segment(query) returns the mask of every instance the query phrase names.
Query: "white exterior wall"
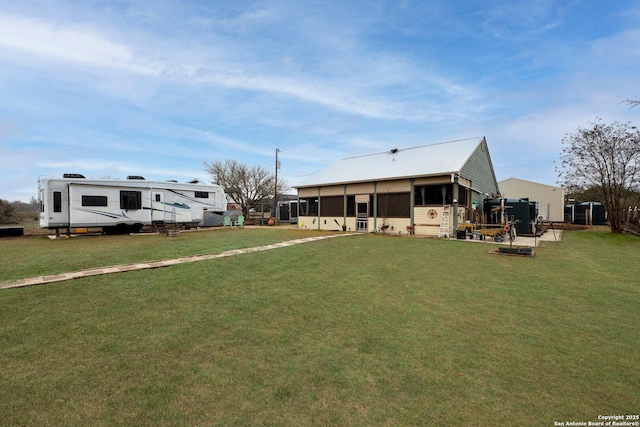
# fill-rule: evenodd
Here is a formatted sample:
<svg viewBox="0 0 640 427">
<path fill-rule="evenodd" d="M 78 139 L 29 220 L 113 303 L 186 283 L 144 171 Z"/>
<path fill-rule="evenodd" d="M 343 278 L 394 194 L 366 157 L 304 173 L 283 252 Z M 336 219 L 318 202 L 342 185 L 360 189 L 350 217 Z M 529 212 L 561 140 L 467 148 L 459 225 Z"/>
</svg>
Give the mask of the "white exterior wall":
<svg viewBox="0 0 640 427">
<path fill-rule="evenodd" d="M 389 227 L 385 230 L 381 229 L 385 220 L 381 218 L 368 217 L 366 232 L 384 232 L 385 234 L 406 235 L 409 233 L 407 229 L 410 225 L 410 218 L 387 218 L 386 221 Z M 343 217 L 319 217 L 321 218 L 305 216 L 307 217 L 300 217 L 298 223 L 299 228 L 304 229 L 330 231 L 340 231 L 343 221 Z M 347 217 L 345 223 L 347 231 L 354 232 L 357 228 L 356 217 Z M 430 232 L 416 231 L 416 235 L 438 235 L 438 227 L 436 226 L 435 230 L 431 230 Z M 436 209 L 442 210 L 442 207 Z"/>
<path fill-rule="evenodd" d="M 419 206 L 414 208 L 414 225 L 415 235 L 420 236 L 428 236 L 437 237 L 439 233 L 443 211 L 443 206 Z M 343 218 L 331 217 L 299 217 L 299 227 L 303 229 L 337 230 L 341 229 Z M 409 233 L 407 229 L 410 225 L 410 218 L 387 218 L 386 221 L 389 226 L 384 232 L 387 234 L 394 234 L 405 235 Z M 384 219 L 368 217 L 368 232 L 383 232 L 380 228 L 383 224 Z M 348 217 L 346 220 L 347 231 L 352 231 L 356 230 L 356 217 Z M 449 219 L 449 232 L 450 236 L 454 236 L 453 205 L 451 205 Z M 458 222 L 463 223 L 466 212 L 466 208 L 458 207 Z"/>
<path fill-rule="evenodd" d="M 564 189 L 561 187 L 556 187 L 524 180 L 513 178 L 498 182 L 500 190 L 503 197 L 514 198 L 528 198 L 530 201 L 539 203 L 539 211 L 538 215 L 542 215 L 549 221 L 564 221 Z"/>
<path fill-rule="evenodd" d="M 444 209 L 444 206 L 419 206 L 414 208 L 415 216 L 414 221 L 415 231 L 415 235 L 420 236 L 425 236 L 438 237 Z M 450 205 L 449 222 L 449 236 L 451 237 L 455 235 L 454 224 L 454 217 L 453 215 L 454 209 L 453 205 Z M 458 207 L 458 223 L 463 223 L 466 213 L 466 207 Z"/>
</svg>

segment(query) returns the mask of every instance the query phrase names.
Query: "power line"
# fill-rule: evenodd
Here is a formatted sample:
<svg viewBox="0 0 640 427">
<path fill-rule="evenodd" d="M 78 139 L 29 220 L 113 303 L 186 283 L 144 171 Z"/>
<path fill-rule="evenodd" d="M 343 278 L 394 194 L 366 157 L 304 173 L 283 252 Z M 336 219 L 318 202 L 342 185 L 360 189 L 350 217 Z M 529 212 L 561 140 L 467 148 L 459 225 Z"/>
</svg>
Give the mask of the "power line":
<svg viewBox="0 0 640 427">
<path fill-rule="evenodd" d="M 282 175 L 289 177 L 304 177 L 312 175 L 320 171 L 315 171 L 309 174 L 301 175 L 293 175 L 285 174 L 281 172 L 279 173 Z"/>
</svg>

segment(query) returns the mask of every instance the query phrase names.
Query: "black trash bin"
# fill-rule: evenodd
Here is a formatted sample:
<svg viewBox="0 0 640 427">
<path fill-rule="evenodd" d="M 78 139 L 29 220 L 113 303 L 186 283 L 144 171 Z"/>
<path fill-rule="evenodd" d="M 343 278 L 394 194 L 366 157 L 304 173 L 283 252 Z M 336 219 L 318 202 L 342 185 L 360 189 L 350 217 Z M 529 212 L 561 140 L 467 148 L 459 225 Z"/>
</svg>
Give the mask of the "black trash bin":
<svg viewBox="0 0 640 427">
<path fill-rule="evenodd" d="M 466 230 L 457 230 L 457 231 L 456 235 L 457 239 L 464 240 L 466 239 Z"/>
</svg>

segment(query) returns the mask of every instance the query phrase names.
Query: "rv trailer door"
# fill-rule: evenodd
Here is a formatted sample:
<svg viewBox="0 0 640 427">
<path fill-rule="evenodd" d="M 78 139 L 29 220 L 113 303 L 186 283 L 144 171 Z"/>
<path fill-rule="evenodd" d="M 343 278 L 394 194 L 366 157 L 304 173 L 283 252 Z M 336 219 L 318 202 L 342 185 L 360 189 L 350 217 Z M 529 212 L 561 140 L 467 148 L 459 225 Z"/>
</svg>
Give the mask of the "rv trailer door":
<svg viewBox="0 0 640 427">
<path fill-rule="evenodd" d="M 167 214 L 165 204 L 164 197 L 164 192 L 160 191 L 152 191 L 151 208 L 151 218 L 152 222 L 166 222 L 170 221 L 170 217 L 170 213 Z M 169 214 L 169 218 L 165 216 Z"/>
</svg>

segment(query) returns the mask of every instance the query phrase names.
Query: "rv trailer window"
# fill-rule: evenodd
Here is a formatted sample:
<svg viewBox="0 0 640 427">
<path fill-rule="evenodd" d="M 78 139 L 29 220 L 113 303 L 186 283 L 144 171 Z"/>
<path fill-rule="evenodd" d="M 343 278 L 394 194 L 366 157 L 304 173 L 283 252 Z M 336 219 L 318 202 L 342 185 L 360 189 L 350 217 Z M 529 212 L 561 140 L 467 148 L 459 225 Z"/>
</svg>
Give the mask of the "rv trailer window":
<svg viewBox="0 0 640 427">
<path fill-rule="evenodd" d="M 209 194 L 208 192 L 196 191 L 195 192 L 195 197 L 198 198 L 209 198 Z"/>
<path fill-rule="evenodd" d="M 141 196 L 141 192 L 137 191 L 120 191 L 120 209 L 142 209 Z"/>
<path fill-rule="evenodd" d="M 59 191 L 54 191 L 53 194 L 53 211 L 56 212 L 62 212 L 62 193 Z"/>
<path fill-rule="evenodd" d="M 105 207 L 108 205 L 106 196 L 100 196 L 82 195 L 82 206 L 96 206 Z"/>
</svg>

